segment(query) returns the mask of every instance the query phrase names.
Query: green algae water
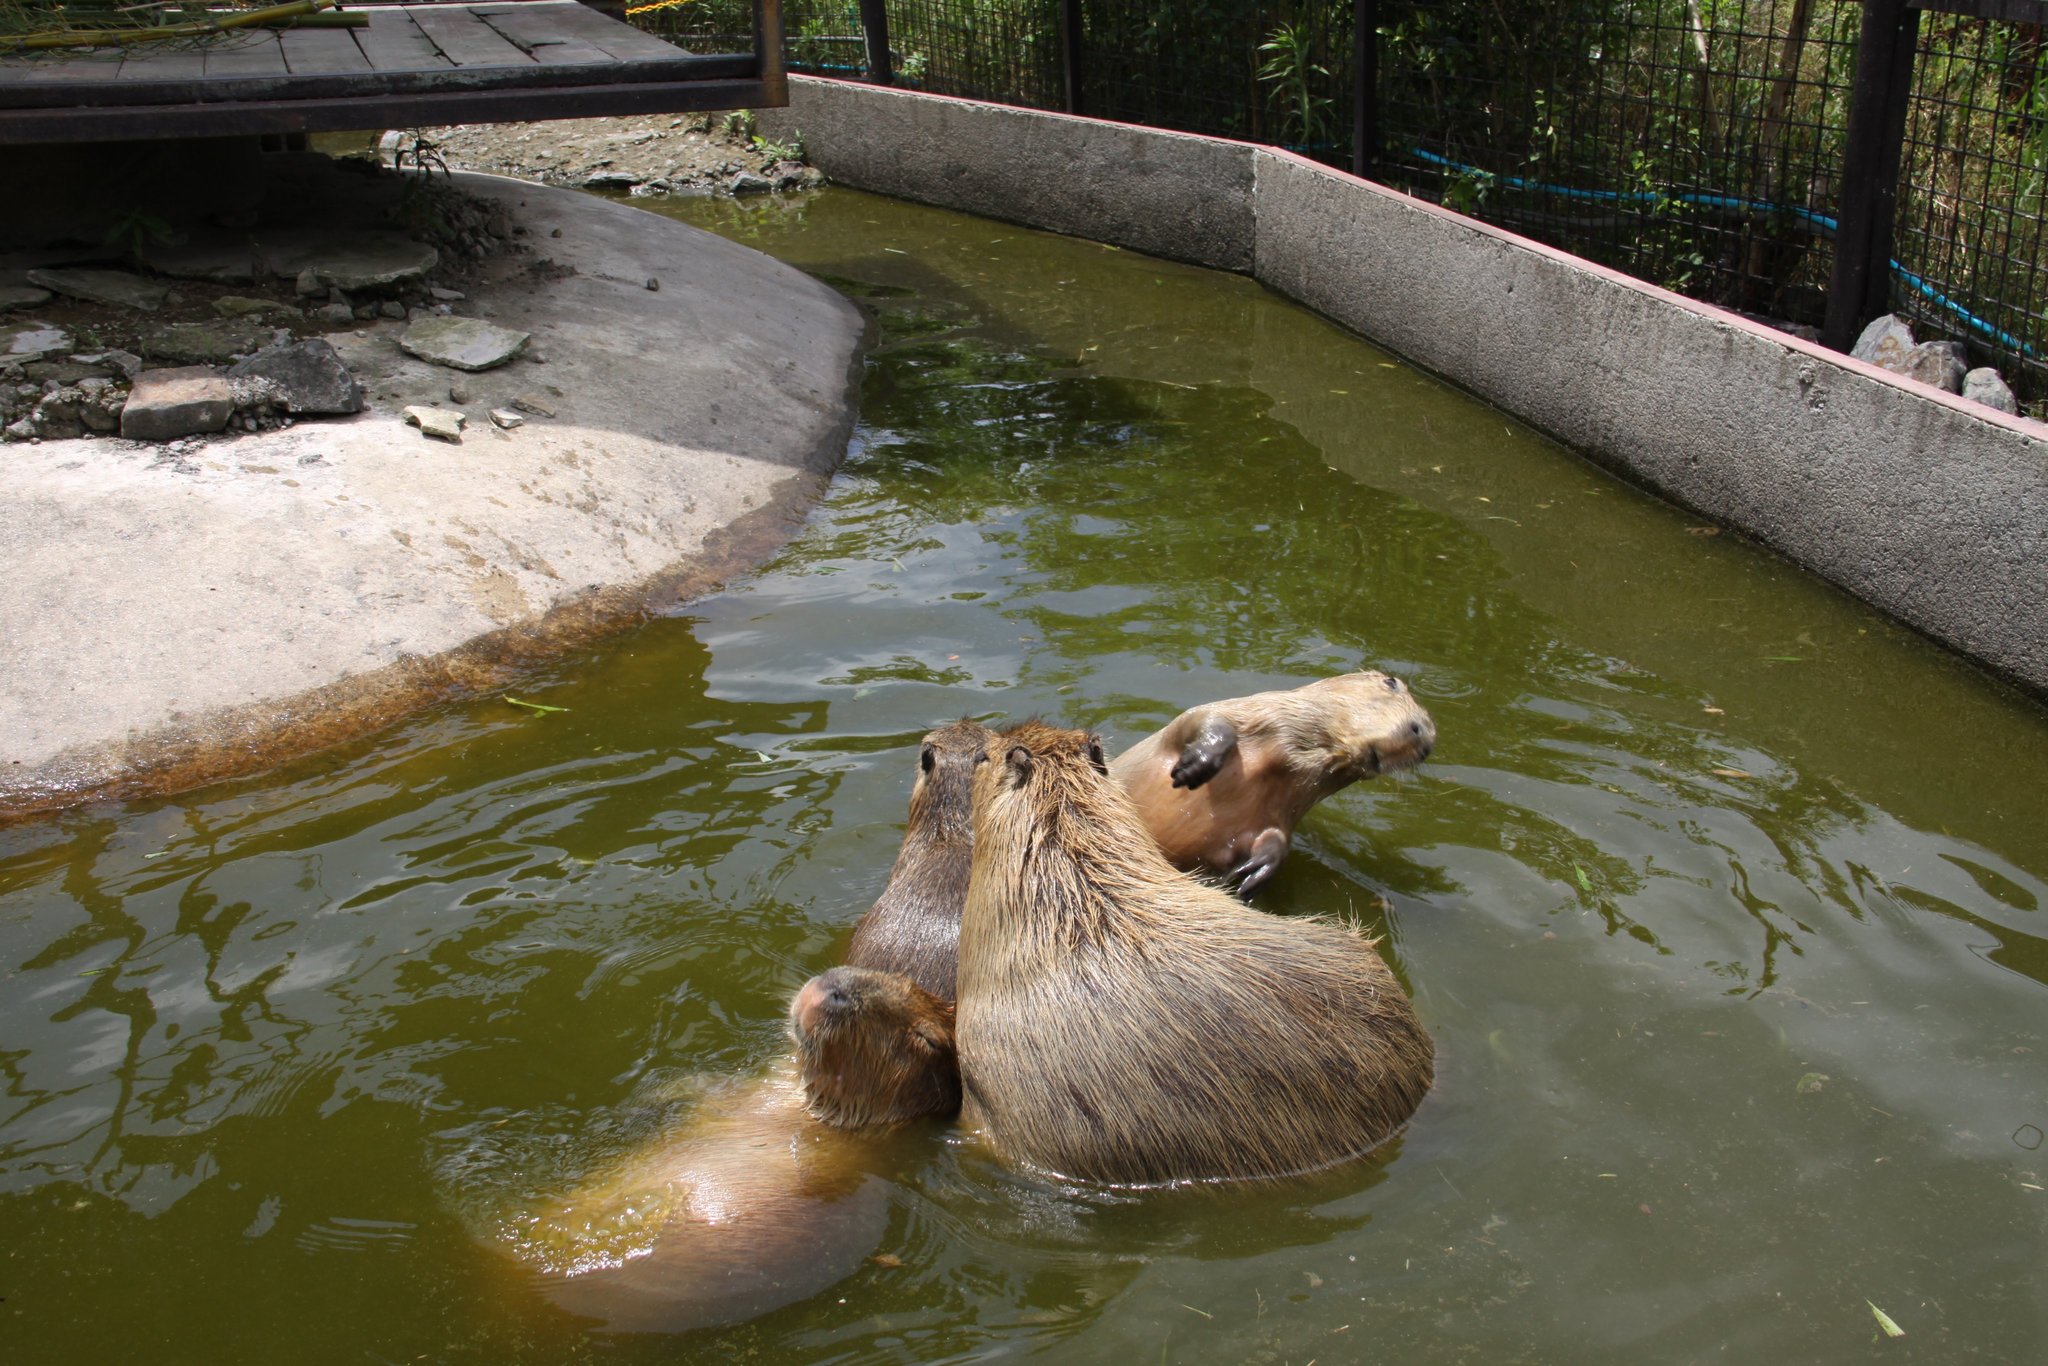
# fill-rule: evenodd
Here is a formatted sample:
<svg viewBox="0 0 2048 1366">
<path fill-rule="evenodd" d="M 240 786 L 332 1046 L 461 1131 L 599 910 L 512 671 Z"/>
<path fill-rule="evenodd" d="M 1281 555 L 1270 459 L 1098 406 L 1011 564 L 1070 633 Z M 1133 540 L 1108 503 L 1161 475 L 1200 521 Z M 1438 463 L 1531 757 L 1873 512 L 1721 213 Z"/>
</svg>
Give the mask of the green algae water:
<svg viewBox="0 0 2048 1366">
<path fill-rule="evenodd" d="M 877 320 L 855 446 L 829 492 L 777 559 L 713 597 L 548 670 L 517 696 L 447 708 L 265 778 L 135 806 L 91 808 L 0 834 L 0 1353 L 7 1361 L 615 1361 L 922 1362 L 1012 1357 L 1074 1362 L 2031 1360 L 2048 1350 L 2048 933 L 2048 717 L 1959 662 L 1737 538 L 1627 489 L 1521 427 L 1243 280 L 836 189 L 791 204 L 686 202 L 670 211 L 787 259 L 859 297 Z M 1439 1046 L 1437 1086 L 1402 1136 L 1369 1161 L 1309 1182 L 1197 1195 L 1066 1190 L 1009 1174 L 950 1132 L 917 1136 L 891 1158 L 879 1231 L 836 1285 L 744 1324 L 665 1340 L 599 1336 L 537 1295 L 502 1245 L 520 1215 L 676 1121 L 715 1079 L 761 1075 L 778 1053 L 787 994 L 837 957 L 894 858 L 921 733 L 947 719 L 1046 716 L 1128 743 L 1190 704 L 1364 666 L 1403 674 L 1439 722 L 1437 755 L 1415 775 L 1359 785 L 1316 809 L 1259 905 L 1275 914 L 1351 915 L 1377 932 Z"/>
</svg>

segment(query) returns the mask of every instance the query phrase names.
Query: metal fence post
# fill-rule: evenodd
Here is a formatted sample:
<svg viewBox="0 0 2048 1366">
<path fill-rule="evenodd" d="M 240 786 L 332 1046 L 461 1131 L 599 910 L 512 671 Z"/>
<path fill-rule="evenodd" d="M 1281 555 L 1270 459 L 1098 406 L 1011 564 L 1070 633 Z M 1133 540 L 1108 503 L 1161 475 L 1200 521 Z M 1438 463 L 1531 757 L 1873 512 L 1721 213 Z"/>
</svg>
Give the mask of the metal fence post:
<svg viewBox="0 0 2048 1366">
<path fill-rule="evenodd" d="M 859 13 L 864 35 L 870 83 L 886 86 L 894 84 L 888 21 L 884 0 L 860 0 Z"/>
<path fill-rule="evenodd" d="M 1821 340 L 1832 349 L 1847 351 L 1867 321 L 1888 311 L 1894 222 L 1901 156 L 1920 13 L 1909 0 L 1864 0 L 1842 168 L 1833 264 Z"/>
<path fill-rule="evenodd" d="M 1378 120 L 1377 99 L 1377 0 L 1353 0 L 1353 54 L 1354 90 L 1352 172 L 1363 178 L 1371 175 L 1377 159 Z"/>
<path fill-rule="evenodd" d="M 1060 23 L 1064 110 L 1070 114 L 1081 114 L 1083 101 L 1081 81 L 1082 67 L 1082 8 L 1080 0 L 1063 0 L 1060 13 Z"/>
</svg>

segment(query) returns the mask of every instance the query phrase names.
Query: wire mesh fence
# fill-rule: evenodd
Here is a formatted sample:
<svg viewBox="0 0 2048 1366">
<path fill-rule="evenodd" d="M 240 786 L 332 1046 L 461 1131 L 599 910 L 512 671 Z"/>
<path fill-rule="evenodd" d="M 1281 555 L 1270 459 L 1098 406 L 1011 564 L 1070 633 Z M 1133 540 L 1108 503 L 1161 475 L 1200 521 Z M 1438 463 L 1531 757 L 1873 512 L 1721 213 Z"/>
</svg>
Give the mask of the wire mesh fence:
<svg viewBox="0 0 2048 1366">
<path fill-rule="evenodd" d="M 1449 5 L 1418 0 L 888 0 L 891 79 L 910 88 L 1044 108 L 1281 145 L 1335 165 L 1363 165 L 1374 178 L 1683 293 L 1793 325 L 1819 326 L 1828 297 L 1863 9 L 1851 0 L 1525 0 Z M 2009 17 L 1928 12 L 1919 28 L 1899 177 L 1891 297 L 1922 333 L 1964 341 L 1975 363 L 1995 363 L 2028 397 L 2048 397 L 2048 51 L 2043 25 L 2011 19 L 2048 8 L 2018 0 L 1925 0 L 1929 4 Z M 784 12 L 791 69 L 859 79 L 872 78 L 855 0 L 787 0 Z M 705 51 L 748 32 L 747 0 L 676 0 L 633 21 Z M 1371 39 L 1363 93 L 1355 39 L 1361 18 Z"/>
</svg>

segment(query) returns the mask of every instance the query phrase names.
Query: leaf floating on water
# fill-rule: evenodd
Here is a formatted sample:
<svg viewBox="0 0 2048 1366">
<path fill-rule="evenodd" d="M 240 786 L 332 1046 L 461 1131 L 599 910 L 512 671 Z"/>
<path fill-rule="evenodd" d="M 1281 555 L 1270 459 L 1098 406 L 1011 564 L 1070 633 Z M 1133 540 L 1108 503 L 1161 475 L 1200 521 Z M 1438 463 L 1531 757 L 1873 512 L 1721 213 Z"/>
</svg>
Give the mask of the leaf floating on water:
<svg viewBox="0 0 2048 1366">
<path fill-rule="evenodd" d="M 873 1255 L 870 1260 L 876 1265 L 891 1269 L 903 1267 L 904 1263 L 900 1257 L 894 1254 L 886 1253 Z"/>
<path fill-rule="evenodd" d="M 1717 715 L 1724 715 L 1725 713 L 1723 709 L 1719 707 L 1710 705 L 1704 705 L 1703 710 L 1706 714 Z"/>
<path fill-rule="evenodd" d="M 1594 889 L 1591 879 L 1583 867 L 1574 863 L 1573 869 L 1581 889 L 1588 893 L 1592 893 Z"/>
<path fill-rule="evenodd" d="M 1802 1076 L 1796 1084 L 1795 1093 L 1801 1095 L 1819 1093 L 1824 1089 L 1826 1083 L 1831 1079 L 1828 1075 L 1815 1072 L 1808 1072 Z"/>
<path fill-rule="evenodd" d="M 167 850 L 161 850 L 144 854 L 142 857 L 146 860 L 152 860 L 166 856 L 171 851 Z"/>
<path fill-rule="evenodd" d="M 537 703 L 523 700 L 507 695 L 502 699 L 507 703 L 519 707 L 529 709 L 537 713 L 544 714 L 566 712 L 571 709 L 564 707 Z"/>
<path fill-rule="evenodd" d="M 1887 1337 L 1896 1338 L 1905 1336 L 1905 1331 L 1883 1311 L 1876 1306 L 1872 1301 L 1866 1300 L 1880 1328 Z"/>
<path fill-rule="evenodd" d="M 1741 778 L 1746 779 L 1755 776 L 1743 770 L 1723 767 L 1717 767 L 1709 771 L 1715 776 L 1727 778 Z"/>
<path fill-rule="evenodd" d="M 82 971 L 76 974 L 79 977 L 91 977 L 99 975 L 110 970 L 106 967 L 96 968 Z"/>
<path fill-rule="evenodd" d="M 1802 657 L 1786 655 L 1764 656 L 1765 662 L 1783 662 L 1792 663 L 1803 662 Z"/>
</svg>

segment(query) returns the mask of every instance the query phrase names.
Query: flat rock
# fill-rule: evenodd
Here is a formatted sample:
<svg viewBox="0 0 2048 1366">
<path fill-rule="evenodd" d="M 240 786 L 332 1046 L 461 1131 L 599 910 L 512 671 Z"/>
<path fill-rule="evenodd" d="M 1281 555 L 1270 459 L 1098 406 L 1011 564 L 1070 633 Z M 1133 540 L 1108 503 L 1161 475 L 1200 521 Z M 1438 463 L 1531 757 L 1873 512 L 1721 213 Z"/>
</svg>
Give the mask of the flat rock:
<svg viewBox="0 0 2048 1366">
<path fill-rule="evenodd" d="M 23 308 L 36 307 L 46 302 L 52 297 L 49 291 L 34 286 L 13 284 L 0 284 L 0 312 Z"/>
<path fill-rule="evenodd" d="M 2018 406 L 2015 396 L 1995 368 L 1982 367 L 1966 372 L 1960 394 L 1966 399 L 2008 414 L 2018 415 Z"/>
<path fill-rule="evenodd" d="M 509 430 L 522 426 L 526 420 L 524 416 L 513 410 L 502 408 L 489 409 L 489 418 L 499 428 Z"/>
<path fill-rule="evenodd" d="M 409 405 L 403 411 L 404 418 L 410 424 L 418 427 L 426 436 L 459 443 L 461 432 L 466 422 L 466 415 L 459 411 L 423 405 Z"/>
<path fill-rule="evenodd" d="M 226 377 L 203 366 L 146 370 L 138 374 L 120 417 L 120 435 L 134 440 L 163 441 L 224 430 L 234 413 L 234 397 Z"/>
<path fill-rule="evenodd" d="M 1897 372 L 1916 344 L 1910 328 L 1894 315 L 1886 314 L 1872 321 L 1862 332 L 1850 353 L 1852 357 Z"/>
<path fill-rule="evenodd" d="M 171 288 L 168 284 L 123 271 L 78 268 L 74 269 L 39 269 L 26 272 L 31 283 L 67 297 L 107 305 L 154 311 L 162 306 Z"/>
<path fill-rule="evenodd" d="M 260 349 L 270 338 L 270 330 L 254 324 L 223 322 L 216 323 L 181 323 L 164 325 L 144 335 L 144 350 L 153 359 L 184 364 L 222 364 Z"/>
<path fill-rule="evenodd" d="M 68 359 L 79 363 L 96 367 L 98 371 L 111 377 L 116 375 L 131 380 L 144 368 L 141 358 L 127 351 L 118 349 L 109 349 L 101 352 L 74 354 Z"/>
<path fill-rule="evenodd" d="M 111 368 L 72 360 L 47 360 L 28 363 L 24 368 L 27 380 L 40 384 L 54 379 L 61 385 L 76 384 L 79 380 L 91 378 L 108 378 L 115 373 Z"/>
<path fill-rule="evenodd" d="M 0 356 L 28 357 L 32 358 L 51 351 L 69 352 L 74 344 L 72 336 L 62 328 L 46 323 L 32 321 L 11 326 L 0 326 Z"/>
<path fill-rule="evenodd" d="M 423 277 L 439 263 L 435 248 L 392 231 L 362 230 L 346 233 L 320 230 L 282 229 L 264 233 L 254 244 L 247 238 L 215 237 L 175 247 L 151 248 L 143 260 L 154 271 L 177 278 L 244 284 L 269 276 L 298 280 L 309 278 L 318 286 L 348 290 L 387 288 Z"/>
<path fill-rule="evenodd" d="M 271 314 L 292 322 L 303 318 L 303 310 L 296 305 L 263 298 L 227 295 L 215 299 L 212 305 L 216 314 L 224 318 L 259 317 Z"/>
<path fill-rule="evenodd" d="M 296 414 L 330 415 L 358 413 L 366 406 L 363 388 L 330 343 L 323 339 L 310 339 L 286 345 L 269 347 L 235 365 L 229 373 L 232 378 L 259 377 L 274 381 L 282 391 L 287 411 Z"/>
<path fill-rule="evenodd" d="M 399 346 L 408 353 L 430 362 L 472 372 L 489 370 L 510 361 L 528 341 L 531 334 L 477 319 L 452 317 L 425 317 L 410 324 L 398 340 Z"/>
</svg>

